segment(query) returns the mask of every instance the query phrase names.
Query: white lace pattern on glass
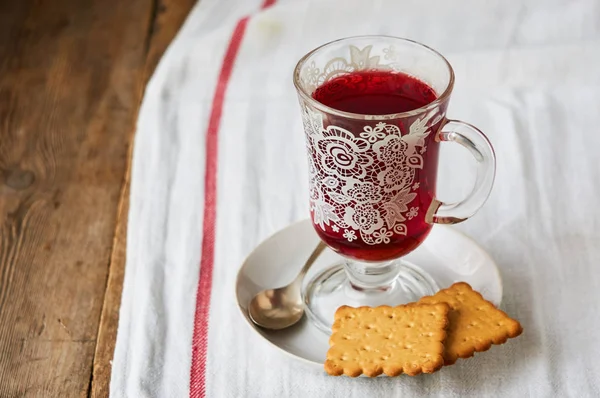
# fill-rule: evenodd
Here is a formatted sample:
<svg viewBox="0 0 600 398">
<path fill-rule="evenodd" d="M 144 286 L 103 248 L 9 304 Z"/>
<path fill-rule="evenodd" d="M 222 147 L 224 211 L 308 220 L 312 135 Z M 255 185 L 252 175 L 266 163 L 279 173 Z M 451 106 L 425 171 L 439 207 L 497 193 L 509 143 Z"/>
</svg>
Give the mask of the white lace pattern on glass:
<svg viewBox="0 0 600 398">
<path fill-rule="evenodd" d="M 300 75 L 300 80 L 304 88 L 309 92 L 313 92 L 317 87 L 330 80 L 342 75 L 357 71 L 374 69 L 381 70 L 392 70 L 399 71 L 403 69 L 399 62 L 400 56 L 394 46 L 390 46 L 382 49 L 377 49 L 374 51 L 384 56 L 371 54 L 374 50 L 372 45 L 367 46 L 362 49 L 349 45 L 350 60 L 343 57 L 337 57 L 328 61 L 322 69 L 316 66 L 314 61 L 307 63 L 302 69 Z"/>
<path fill-rule="evenodd" d="M 337 126 L 323 127 L 323 115 L 303 102 L 302 113 L 308 149 L 311 210 L 314 224 L 323 230 L 328 226 L 335 232 L 343 230 L 343 237 L 351 242 L 360 236 L 364 242 L 371 245 L 389 243 L 393 233 L 406 235 L 408 231 L 404 222 L 418 216 L 418 206 L 410 203 L 418 196 L 415 192 L 419 187 L 419 182 L 415 182 L 415 170 L 423 168 L 423 156 L 426 152 L 425 139 L 431 132 L 432 121 L 436 121 L 437 109 L 411 123 L 408 134 L 403 135 L 396 125 L 380 122 L 372 126 L 365 126 L 363 131 L 356 134 Z"/>
</svg>

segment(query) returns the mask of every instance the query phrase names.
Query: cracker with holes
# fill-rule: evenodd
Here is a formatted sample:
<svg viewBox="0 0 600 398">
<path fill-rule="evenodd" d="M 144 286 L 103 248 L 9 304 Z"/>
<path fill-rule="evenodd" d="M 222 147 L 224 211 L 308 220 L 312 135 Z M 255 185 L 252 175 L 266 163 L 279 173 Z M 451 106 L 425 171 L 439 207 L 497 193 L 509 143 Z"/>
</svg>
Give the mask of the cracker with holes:
<svg viewBox="0 0 600 398">
<path fill-rule="evenodd" d="M 473 290 L 470 285 L 464 282 L 459 282 L 446 289 L 440 291 L 432 296 L 423 297 L 418 303 L 425 304 L 447 303 L 452 309 L 449 315 L 449 325 L 447 331 L 448 336 L 445 342 L 445 348 L 444 357 L 446 365 L 451 365 L 459 358 L 467 358 L 473 356 L 475 352 L 487 351 L 493 344 L 503 344 L 510 338 L 516 337 L 522 333 L 522 328 L 519 322 L 511 318 L 505 313 L 483 298 L 480 293 Z"/>
<path fill-rule="evenodd" d="M 383 306 L 374 308 L 366 307 L 357 308 L 342 306 L 336 312 L 324 368 L 328 374 L 338 376 L 343 374 L 354 377 L 364 374 L 370 377 L 374 377 L 384 373 L 389 376 L 396 376 L 402 373 L 413 375 L 424 373 L 431 373 L 443 366 L 444 343 L 450 307 L 444 303 L 429 305 L 422 305 L 414 303 L 395 307 Z"/>
</svg>

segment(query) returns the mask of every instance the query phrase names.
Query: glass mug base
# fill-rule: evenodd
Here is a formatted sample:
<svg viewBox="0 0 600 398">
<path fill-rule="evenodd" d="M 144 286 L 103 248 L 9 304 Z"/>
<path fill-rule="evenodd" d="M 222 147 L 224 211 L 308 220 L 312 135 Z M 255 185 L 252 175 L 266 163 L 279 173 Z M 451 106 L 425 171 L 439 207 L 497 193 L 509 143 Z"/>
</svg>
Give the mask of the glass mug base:
<svg viewBox="0 0 600 398">
<path fill-rule="evenodd" d="M 403 260 L 394 260 L 380 267 L 367 269 L 370 274 L 367 278 L 371 277 L 376 284 L 371 287 L 362 285 L 351 276 L 357 271 L 351 261 L 333 265 L 316 275 L 307 283 L 302 292 L 306 313 L 309 319 L 322 331 L 330 335 L 336 309 L 344 305 L 355 307 L 387 305 L 393 306 L 417 301 L 423 296 L 435 294 L 439 289 L 438 285 L 430 275 L 418 266 Z M 389 278 L 389 284 L 376 280 L 382 278 Z M 381 269 L 381 273 L 376 271 Z"/>
</svg>

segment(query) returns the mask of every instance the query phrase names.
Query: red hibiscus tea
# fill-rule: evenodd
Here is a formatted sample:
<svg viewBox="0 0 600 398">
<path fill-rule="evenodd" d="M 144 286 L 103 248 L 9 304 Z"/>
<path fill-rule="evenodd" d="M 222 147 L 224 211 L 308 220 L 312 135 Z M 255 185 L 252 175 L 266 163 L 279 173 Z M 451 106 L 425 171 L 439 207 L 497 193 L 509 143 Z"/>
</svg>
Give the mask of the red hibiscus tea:
<svg viewBox="0 0 600 398">
<path fill-rule="evenodd" d="M 366 115 L 385 115 L 411 111 L 423 107 L 438 98 L 433 89 L 426 84 L 415 78 L 402 73 L 393 73 L 385 71 L 369 71 L 367 72 L 358 72 L 334 78 L 316 89 L 312 97 L 323 104 L 335 109 L 347 112 Z"/>
<path fill-rule="evenodd" d="M 438 145 L 434 136 L 440 126 L 440 110 L 409 115 L 404 114 L 427 105 L 437 99 L 435 91 L 423 82 L 406 74 L 387 71 L 362 71 L 331 78 L 317 88 L 312 95 L 315 100 L 336 110 L 363 115 L 385 115 L 405 113 L 398 118 L 381 118 L 377 120 L 361 117 L 339 116 L 334 112 L 317 115 L 308 109 L 304 110 L 305 123 L 314 126 L 314 135 L 309 135 L 309 150 L 311 213 L 315 229 L 328 246 L 345 256 L 364 261 L 381 261 L 395 259 L 410 252 L 422 243 L 431 229 L 431 218 L 428 223 L 425 219 L 434 199 L 437 171 Z"/>
</svg>

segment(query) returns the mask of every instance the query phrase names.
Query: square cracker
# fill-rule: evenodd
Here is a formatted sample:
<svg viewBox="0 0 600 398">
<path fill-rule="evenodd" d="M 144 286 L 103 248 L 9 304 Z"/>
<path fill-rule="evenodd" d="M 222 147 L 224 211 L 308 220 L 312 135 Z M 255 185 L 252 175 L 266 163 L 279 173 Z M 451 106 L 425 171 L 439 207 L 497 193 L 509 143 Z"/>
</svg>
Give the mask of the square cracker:
<svg viewBox="0 0 600 398">
<path fill-rule="evenodd" d="M 336 311 L 332 334 L 329 341 L 330 346 L 324 366 L 327 373 L 337 376 L 343 374 L 354 377 L 364 374 L 370 377 L 374 377 L 384 373 L 389 376 L 396 376 L 402 373 L 413 375 L 421 373 L 432 373 L 443 366 L 444 341 L 446 337 L 445 330 L 448 324 L 448 313 L 450 308 L 447 304 L 421 305 L 414 303 L 395 307 L 383 306 L 373 308 L 367 307 L 356 308 L 343 306 Z"/>
<path fill-rule="evenodd" d="M 516 337 L 522 333 L 522 328 L 519 322 L 511 318 L 505 313 L 497 308 L 490 302 L 484 299 L 481 294 L 473 290 L 470 285 L 464 282 L 459 282 L 446 289 L 440 291 L 434 295 L 424 297 L 418 302 L 424 304 L 447 303 L 452 309 L 449 314 L 449 325 L 447 329 L 447 336 L 444 355 L 445 365 L 451 365 L 459 358 L 467 358 L 473 356 L 475 352 L 487 351 L 493 344 L 504 344 L 508 338 Z"/>
</svg>

